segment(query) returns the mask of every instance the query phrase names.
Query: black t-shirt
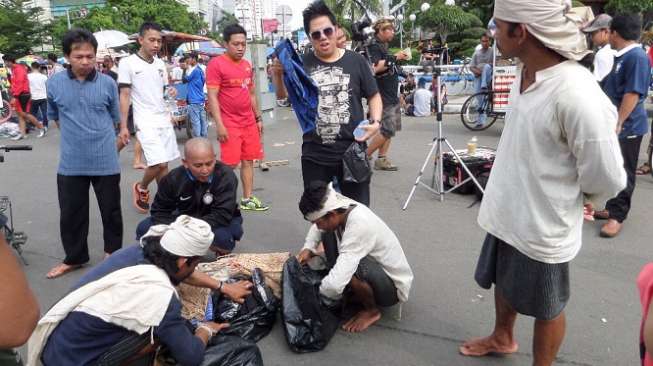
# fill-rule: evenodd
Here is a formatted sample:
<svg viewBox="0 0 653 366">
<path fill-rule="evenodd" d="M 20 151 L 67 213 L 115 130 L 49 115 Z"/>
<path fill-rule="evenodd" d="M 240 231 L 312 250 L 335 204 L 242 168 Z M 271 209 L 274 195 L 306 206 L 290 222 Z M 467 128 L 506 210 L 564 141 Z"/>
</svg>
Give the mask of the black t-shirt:
<svg viewBox="0 0 653 366">
<path fill-rule="evenodd" d="M 396 105 L 399 103 L 398 90 L 399 84 L 398 75 L 391 70 L 390 72 L 387 71 L 380 75 L 376 75 L 375 77 L 377 81 L 378 87 L 381 94 L 384 106 L 392 105 Z M 385 60 L 388 54 L 387 44 L 386 45 L 377 41 L 371 44 L 368 48 L 369 56 L 372 63 L 376 64 L 381 60 Z"/>
<path fill-rule="evenodd" d="M 304 56 L 304 68 L 307 74 L 313 79 L 319 90 L 319 99 L 315 130 L 303 135 L 302 157 L 318 164 L 327 165 L 340 165 L 344 153 L 354 140 L 353 133 L 359 122 L 365 119 L 365 115 L 362 103 L 362 98 L 369 98 L 376 94 L 378 90 L 370 66 L 362 56 L 354 52 L 347 50 L 339 60 L 331 63 L 320 61 L 312 52 Z"/>
</svg>

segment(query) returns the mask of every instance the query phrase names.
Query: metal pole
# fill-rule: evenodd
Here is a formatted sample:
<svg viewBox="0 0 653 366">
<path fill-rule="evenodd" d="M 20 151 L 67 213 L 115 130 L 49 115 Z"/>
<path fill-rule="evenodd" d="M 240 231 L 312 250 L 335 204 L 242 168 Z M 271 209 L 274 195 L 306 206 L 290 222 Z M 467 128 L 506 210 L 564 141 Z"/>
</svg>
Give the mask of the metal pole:
<svg viewBox="0 0 653 366">
<path fill-rule="evenodd" d="M 70 19 L 69 10 L 67 7 L 65 11 L 66 12 L 67 22 L 67 27 L 69 31 L 71 28 L 71 23 Z"/>
<path fill-rule="evenodd" d="M 403 21 L 400 21 L 399 25 L 400 39 L 400 49 L 404 50 L 403 49 Z"/>
</svg>

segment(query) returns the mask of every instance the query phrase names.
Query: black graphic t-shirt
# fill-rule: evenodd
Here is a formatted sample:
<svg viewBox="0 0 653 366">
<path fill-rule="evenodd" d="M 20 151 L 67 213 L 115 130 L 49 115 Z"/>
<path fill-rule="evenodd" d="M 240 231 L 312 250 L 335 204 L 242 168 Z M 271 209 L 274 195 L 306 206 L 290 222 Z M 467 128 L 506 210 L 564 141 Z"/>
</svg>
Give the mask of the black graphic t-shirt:
<svg viewBox="0 0 653 366">
<path fill-rule="evenodd" d="M 303 135 L 302 158 L 323 165 L 340 165 L 344 153 L 354 140 L 353 133 L 359 122 L 365 119 L 365 115 L 362 103 L 362 98 L 370 98 L 378 92 L 376 82 L 372 74 L 371 67 L 362 56 L 354 52 L 347 50 L 338 61 L 327 63 L 319 60 L 312 52 L 304 56 L 304 68 L 306 72 L 315 82 L 319 90 L 319 99 L 315 130 Z"/>
<path fill-rule="evenodd" d="M 384 107 L 387 106 L 399 104 L 399 96 L 398 98 L 399 84 L 398 75 L 393 71 L 386 71 L 386 72 L 376 76 L 378 87 L 381 94 Z M 387 45 L 376 41 L 368 47 L 369 56 L 372 63 L 376 64 L 382 60 L 385 60 L 389 52 L 388 53 Z"/>
</svg>

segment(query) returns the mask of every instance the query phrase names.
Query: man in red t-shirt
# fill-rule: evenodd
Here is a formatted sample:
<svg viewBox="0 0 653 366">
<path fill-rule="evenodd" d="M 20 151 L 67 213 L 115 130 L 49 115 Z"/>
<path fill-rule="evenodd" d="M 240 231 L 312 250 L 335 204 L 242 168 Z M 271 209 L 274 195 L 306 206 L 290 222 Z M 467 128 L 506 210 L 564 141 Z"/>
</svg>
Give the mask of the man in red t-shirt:
<svg viewBox="0 0 653 366">
<path fill-rule="evenodd" d="M 12 56 L 5 56 L 4 60 L 7 66 L 11 71 L 11 83 L 10 92 L 12 100 L 11 103 L 17 114 L 19 122 L 20 135 L 11 139 L 18 140 L 25 138 L 26 132 L 26 120 L 36 127 L 40 130 L 38 137 L 43 137 L 46 131 L 42 123 L 37 120 L 34 116 L 30 114 L 31 104 L 31 96 L 26 66 L 16 63 L 16 57 Z"/>
<path fill-rule="evenodd" d="M 246 30 L 239 25 L 235 24 L 226 27 L 223 33 L 226 51 L 224 55 L 212 59 L 208 65 L 206 73 L 206 81 L 210 111 L 216 123 L 217 134 L 221 147 L 221 162 L 234 168 L 240 163 L 242 168 L 240 173 L 243 190 L 243 196 L 240 201 L 240 210 L 264 211 L 270 208 L 252 195 L 253 185 L 253 161 L 263 157 L 262 145 L 260 139 L 263 128 L 253 81 L 253 71 L 249 62 L 243 58 L 246 47 Z"/>
</svg>

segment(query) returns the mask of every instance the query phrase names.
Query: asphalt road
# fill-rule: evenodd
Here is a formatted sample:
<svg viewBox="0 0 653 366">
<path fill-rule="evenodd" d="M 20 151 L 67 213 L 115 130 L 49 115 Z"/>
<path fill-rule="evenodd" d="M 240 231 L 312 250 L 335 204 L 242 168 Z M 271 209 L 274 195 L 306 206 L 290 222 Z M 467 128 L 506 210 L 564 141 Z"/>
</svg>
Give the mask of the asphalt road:
<svg viewBox="0 0 653 366">
<path fill-rule="evenodd" d="M 377 172 L 373 177 L 371 206 L 398 234 L 416 277 L 409 302 L 404 305 L 402 321 L 396 321 L 387 316 L 377 325 L 362 334 L 337 333 L 327 348 L 319 353 L 299 355 L 292 353 L 285 343 L 282 329 L 278 323 L 273 332 L 259 343 L 266 365 L 527 365 L 531 363 L 532 320 L 520 316 L 516 328 L 517 340 L 522 348 L 512 356 L 475 359 L 458 356 L 457 346 L 467 338 L 488 335 L 493 326 L 494 316 L 492 292 L 479 288 L 473 280 L 473 272 L 484 234 L 475 222 L 479 206 L 468 207 L 474 200 L 471 196 L 447 195 L 442 203 L 429 192 L 420 187 L 406 212 L 401 207 L 423 162 L 435 130 L 434 118 L 403 118 L 404 129 L 393 142 L 390 157 L 401 169 L 397 172 Z M 639 178 L 630 216 L 621 235 L 613 240 L 598 238 L 599 223 L 586 223 L 583 249 L 571 265 L 571 299 L 567 308 L 567 333 L 557 361 L 561 365 L 634 365 L 638 363 L 638 341 L 640 309 L 635 279 L 641 267 L 651 259 L 651 218 L 653 214 L 653 178 Z M 0 193 L 12 196 L 16 227 L 30 235 L 25 256 L 30 264 L 24 268 L 44 312 L 66 292 L 82 271 L 54 280 L 46 280 L 45 273 L 62 259 L 64 254 L 59 238 L 56 175 L 59 133 L 53 129 L 45 138 L 26 140 L 35 147 L 32 152 L 13 152 L 6 154 L 6 163 L 0 165 Z M 256 194 L 273 207 L 267 213 L 245 213 L 245 238 L 236 249 L 240 252 L 299 251 L 308 227 L 296 207 L 302 190 L 299 159 L 301 139 L 300 130 L 294 116 L 287 109 L 266 115 L 265 147 L 268 160 L 288 159 L 290 164 L 255 175 Z M 142 218 L 131 206 L 130 186 L 142 173 L 131 168 L 131 147 L 121 154 L 123 215 L 125 223 L 125 245 L 131 244 L 135 227 Z M 97 205 L 93 203 L 90 211 L 91 222 L 89 240 L 92 264 L 98 263 L 102 257 L 101 225 Z M 457 116 L 446 116 L 443 129 L 454 147 L 463 148 L 473 134 L 464 129 Z M 479 145 L 496 147 L 503 122 L 498 122 L 496 126 L 477 134 Z"/>
</svg>

